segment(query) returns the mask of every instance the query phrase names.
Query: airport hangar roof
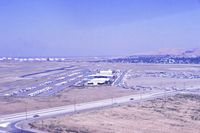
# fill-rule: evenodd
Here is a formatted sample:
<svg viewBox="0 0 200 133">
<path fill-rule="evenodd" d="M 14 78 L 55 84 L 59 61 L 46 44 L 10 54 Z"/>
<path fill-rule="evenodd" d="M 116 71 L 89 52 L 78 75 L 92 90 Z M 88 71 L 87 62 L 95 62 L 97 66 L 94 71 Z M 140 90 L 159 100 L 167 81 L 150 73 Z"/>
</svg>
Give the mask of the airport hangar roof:
<svg viewBox="0 0 200 133">
<path fill-rule="evenodd" d="M 93 74 L 88 76 L 91 77 L 102 76 L 107 77 L 113 77 L 115 75 L 111 74 L 107 74 L 97 73 L 98 74 Z"/>
<path fill-rule="evenodd" d="M 105 83 L 105 82 L 110 80 L 110 78 L 95 78 L 90 80 L 89 79 L 88 83 Z"/>
</svg>

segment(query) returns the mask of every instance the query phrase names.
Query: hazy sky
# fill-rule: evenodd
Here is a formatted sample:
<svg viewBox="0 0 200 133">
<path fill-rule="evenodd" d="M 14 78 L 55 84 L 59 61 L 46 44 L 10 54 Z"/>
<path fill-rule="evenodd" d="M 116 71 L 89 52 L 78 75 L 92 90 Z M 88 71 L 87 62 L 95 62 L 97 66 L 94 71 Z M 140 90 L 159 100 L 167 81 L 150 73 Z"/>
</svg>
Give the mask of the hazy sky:
<svg viewBox="0 0 200 133">
<path fill-rule="evenodd" d="M 0 56 L 86 56 L 109 55 L 129 55 L 140 52 L 156 50 L 162 48 L 195 48 L 200 47 L 200 0 L 0 0 Z"/>
</svg>

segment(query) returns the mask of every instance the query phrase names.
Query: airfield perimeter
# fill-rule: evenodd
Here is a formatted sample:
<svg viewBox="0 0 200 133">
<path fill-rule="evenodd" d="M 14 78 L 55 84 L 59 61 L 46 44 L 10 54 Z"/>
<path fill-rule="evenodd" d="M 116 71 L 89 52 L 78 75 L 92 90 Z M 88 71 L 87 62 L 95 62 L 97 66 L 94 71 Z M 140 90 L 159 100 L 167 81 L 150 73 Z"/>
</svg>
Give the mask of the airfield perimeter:
<svg viewBox="0 0 200 133">
<path fill-rule="evenodd" d="M 0 79 L 1 77 L 0 86 L 0 106 L 4 108 L 0 108 L 0 115 L 2 115 L 28 111 L 61 106 L 87 102 L 130 95 L 138 94 L 142 95 L 151 92 L 163 92 L 173 90 L 175 91 L 182 90 L 189 92 L 199 91 L 200 85 L 200 65 L 188 65 L 152 64 L 136 64 L 110 63 L 78 62 L 1 62 L 0 67 Z M 85 86 L 84 83 L 86 82 L 88 75 L 95 73 L 98 70 L 106 70 L 111 69 L 116 71 L 121 80 L 111 85 L 95 86 Z M 49 87 L 54 88 L 50 91 L 42 93 L 37 96 L 29 96 L 29 91 L 34 91 L 43 87 Z M 33 86 L 33 90 L 24 91 L 24 88 L 28 88 Z M 6 96 L 9 94 L 14 94 L 11 96 Z M 62 83 L 64 83 L 60 86 L 56 86 Z"/>
<path fill-rule="evenodd" d="M 154 91 L 172 89 L 185 88 L 194 86 L 198 86 L 200 82 L 200 77 L 195 77 L 200 71 L 200 66 L 196 65 L 176 65 L 142 64 L 105 63 L 72 62 L 11 62 L 7 63 L 1 63 L 0 76 L 0 91 L 5 93 L 5 90 L 12 90 L 30 86 L 36 86 L 44 82 L 51 77 L 55 78 L 53 77 L 66 72 L 62 70 L 36 74 L 39 72 L 42 72 L 46 70 L 52 70 L 65 67 L 73 66 L 77 68 L 83 69 L 88 69 L 89 71 L 104 70 L 110 69 L 114 70 L 127 71 L 126 75 L 123 78 L 117 85 L 113 86 L 99 86 L 95 87 L 79 86 L 62 86 L 65 88 L 61 91 L 53 95 L 47 96 L 38 96 L 36 97 L 24 96 L 0 97 L 0 106 L 5 108 L 0 110 L 0 114 L 7 114 L 25 111 L 25 107 L 28 110 L 33 110 L 64 105 L 72 104 L 104 99 L 109 98 L 141 93 L 145 93 L 150 91 Z M 147 73 L 156 73 L 157 77 L 150 75 L 145 75 L 145 71 Z M 172 74 L 169 75 L 157 74 L 159 72 L 166 72 Z M 21 76 L 31 74 L 37 73 L 33 75 L 25 77 Z M 185 73 L 185 77 L 179 74 Z"/>
</svg>

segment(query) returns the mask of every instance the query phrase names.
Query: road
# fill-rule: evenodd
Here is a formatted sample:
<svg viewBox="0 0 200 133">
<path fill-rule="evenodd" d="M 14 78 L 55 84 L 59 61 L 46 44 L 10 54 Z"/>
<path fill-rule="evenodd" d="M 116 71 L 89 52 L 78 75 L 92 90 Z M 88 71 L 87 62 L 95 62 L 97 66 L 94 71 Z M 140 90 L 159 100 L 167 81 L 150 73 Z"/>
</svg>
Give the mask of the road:
<svg viewBox="0 0 200 133">
<path fill-rule="evenodd" d="M 109 106 L 119 104 L 130 102 L 138 102 L 144 100 L 152 99 L 158 97 L 160 97 L 168 95 L 174 95 L 178 93 L 178 91 L 169 91 L 167 92 L 157 92 L 145 94 L 140 94 L 127 96 L 115 98 L 113 98 L 102 100 L 84 103 L 77 104 L 73 105 L 69 105 L 65 106 L 57 107 L 46 109 L 39 110 L 26 112 L 18 113 L 7 115 L 0 116 L 0 126 L 3 125 L 8 125 L 16 122 L 21 121 L 28 119 L 28 120 L 35 119 L 34 117 L 35 115 L 39 115 L 39 118 L 55 116 L 57 115 L 71 113 L 75 113 L 73 112 L 88 110 L 97 108 Z M 4 128 L 6 128 L 5 126 Z"/>
<path fill-rule="evenodd" d="M 111 84 L 114 85 L 118 86 L 121 81 L 124 77 L 127 72 L 127 70 L 125 71 L 120 73 L 116 80 Z"/>
</svg>

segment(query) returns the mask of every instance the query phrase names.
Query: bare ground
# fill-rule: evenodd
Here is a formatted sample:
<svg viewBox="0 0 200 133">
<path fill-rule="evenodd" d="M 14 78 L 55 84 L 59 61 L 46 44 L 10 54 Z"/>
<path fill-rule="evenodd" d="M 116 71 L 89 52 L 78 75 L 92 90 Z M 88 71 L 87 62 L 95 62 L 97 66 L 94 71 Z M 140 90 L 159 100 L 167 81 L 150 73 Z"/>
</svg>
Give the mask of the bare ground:
<svg viewBox="0 0 200 133">
<path fill-rule="evenodd" d="M 63 117 L 50 118 L 45 120 L 41 120 L 30 124 L 32 128 L 33 127 L 47 132 L 58 133 L 175 133 L 179 132 L 184 133 L 200 133 L 200 95 L 187 94 L 189 95 L 177 95 L 173 97 L 170 97 L 148 101 L 139 104 L 131 104 L 99 110 L 87 112 L 71 115 L 61 116 Z"/>
</svg>

